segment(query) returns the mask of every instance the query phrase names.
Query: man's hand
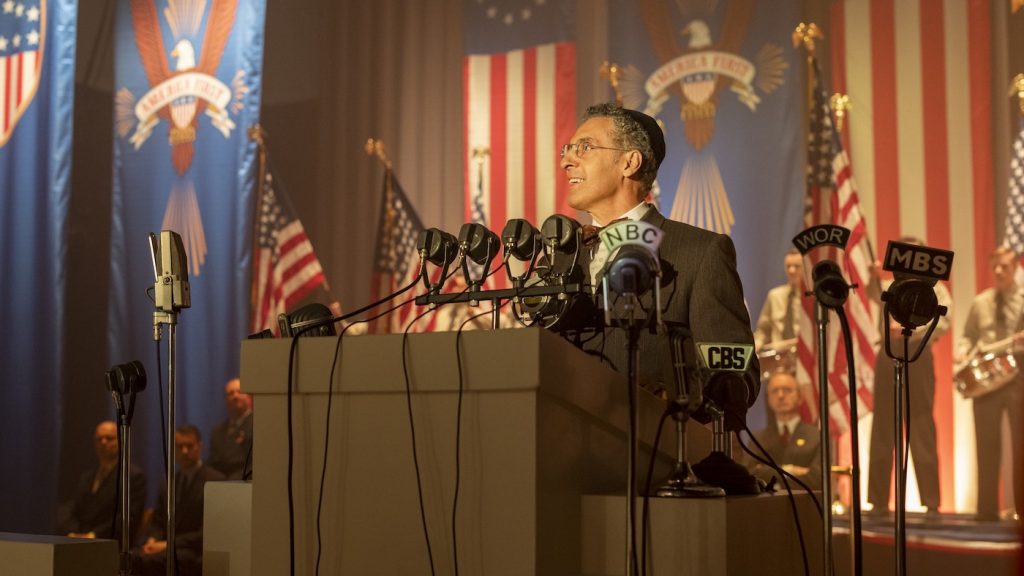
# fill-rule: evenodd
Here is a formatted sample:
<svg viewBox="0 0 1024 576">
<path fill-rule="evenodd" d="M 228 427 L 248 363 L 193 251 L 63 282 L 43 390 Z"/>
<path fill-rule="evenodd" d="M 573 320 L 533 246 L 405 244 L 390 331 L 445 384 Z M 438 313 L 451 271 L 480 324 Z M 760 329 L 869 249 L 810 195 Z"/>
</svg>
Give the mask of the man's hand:
<svg viewBox="0 0 1024 576">
<path fill-rule="evenodd" d="M 167 547 L 167 541 L 158 541 L 151 537 L 142 545 L 142 555 L 153 555 L 165 551 Z"/>
</svg>

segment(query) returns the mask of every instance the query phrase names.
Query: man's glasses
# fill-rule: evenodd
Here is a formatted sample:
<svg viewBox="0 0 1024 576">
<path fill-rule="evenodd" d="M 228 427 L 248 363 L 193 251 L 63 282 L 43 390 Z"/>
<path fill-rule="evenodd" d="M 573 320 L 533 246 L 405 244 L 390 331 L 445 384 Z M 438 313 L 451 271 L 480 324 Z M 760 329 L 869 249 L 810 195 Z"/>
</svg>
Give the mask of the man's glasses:
<svg viewBox="0 0 1024 576">
<path fill-rule="evenodd" d="M 621 151 L 630 151 L 627 149 L 615 148 L 596 145 L 588 141 L 580 141 L 580 142 L 565 144 L 561 146 L 560 153 L 560 157 L 563 158 L 568 154 L 570 150 L 573 150 L 578 158 L 583 159 L 593 149 L 597 149 Z"/>
</svg>

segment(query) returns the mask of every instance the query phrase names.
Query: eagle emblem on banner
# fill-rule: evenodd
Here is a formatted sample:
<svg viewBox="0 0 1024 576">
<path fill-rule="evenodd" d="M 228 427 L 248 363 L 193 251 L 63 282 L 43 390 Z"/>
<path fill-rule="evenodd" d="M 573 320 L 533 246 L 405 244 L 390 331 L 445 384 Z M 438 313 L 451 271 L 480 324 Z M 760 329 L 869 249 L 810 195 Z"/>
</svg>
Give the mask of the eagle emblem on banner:
<svg viewBox="0 0 1024 576">
<path fill-rule="evenodd" d="M 33 100 L 41 76 L 44 48 L 46 13 L 46 1 L 0 0 L 0 149 L 9 141 L 19 120 Z"/>
<path fill-rule="evenodd" d="M 242 98 L 247 91 L 242 70 L 236 71 L 230 86 L 215 76 L 235 21 L 238 0 L 168 0 L 162 13 L 172 34 L 171 51 L 167 50 L 155 0 L 132 0 L 130 5 L 135 43 L 150 89 L 138 98 L 126 88 L 121 88 L 116 95 L 116 118 L 118 135 L 129 140 L 135 150 L 141 149 L 161 122 L 167 122 L 170 161 L 179 179 L 172 184 L 162 228 L 177 231 L 185 243 L 192 273 L 198 275 L 206 254 L 206 244 L 194 184 L 187 174 L 194 160 L 197 131 L 202 127 L 201 118 L 205 115 L 211 126 L 227 139 L 236 127 L 231 115 L 240 111 Z M 196 43 L 205 14 L 207 21 L 201 43 Z"/>
<path fill-rule="evenodd" d="M 674 96 L 678 99 L 679 114 L 684 126 L 684 136 L 697 153 L 686 158 L 670 214 L 673 219 L 728 235 L 735 221 L 716 159 L 706 148 L 715 135 L 715 121 L 721 98 L 730 93 L 751 111 L 755 112 L 763 94 L 769 94 L 783 84 L 784 73 L 788 66 L 780 46 L 767 42 L 752 59 L 739 54 L 753 11 L 753 0 L 733 0 L 726 9 L 718 39 L 714 38 L 706 19 L 693 18 L 677 33 L 665 0 L 642 0 L 641 7 L 644 24 L 654 51 L 662 65 L 646 76 L 634 66 L 627 66 L 621 73 L 620 83 L 624 106 L 642 110 L 653 117 L 659 117 Z M 684 48 L 680 39 L 686 39 Z"/>
</svg>

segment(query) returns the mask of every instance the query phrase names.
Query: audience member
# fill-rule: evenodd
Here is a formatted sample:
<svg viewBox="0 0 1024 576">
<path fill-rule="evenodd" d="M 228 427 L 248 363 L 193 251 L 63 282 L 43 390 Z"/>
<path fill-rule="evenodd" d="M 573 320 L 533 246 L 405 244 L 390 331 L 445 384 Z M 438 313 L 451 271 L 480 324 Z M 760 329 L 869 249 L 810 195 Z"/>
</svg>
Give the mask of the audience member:
<svg viewBox="0 0 1024 576">
<path fill-rule="evenodd" d="M 189 424 L 177 426 L 175 433 L 175 457 L 177 465 L 175 476 L 175 535 L 178 576 L 200 576 L 202 572 L 202 552 L 204 497 L 204 486 L 206 482 L 224 480 L 224 476 L 216 470 L 203 464 L 201 435 L 197 427 Z M 167 524 L 167 501 L 166 486 L 162 486 L 157 507 L 148 531 L 148 538 L 138 551 L 139 561 L 137 565 L 144 576 L 166 574 Z"/>
<path fill-rule="evenodd" d="M 242 479 L 247 461 L 251 471 L 251 452 L 253 425 L 253 401 L 251 395 L 242 392 L 240 388 L 240 380 L 236 378 L 227 382 L 224 389 L 224 399 L 228 417 L 213 428 L 210 437 L 210 456 L 208 465 L 217 470 L 229 479 Z"/>
<path fill-rule="evenodd" d="M 67 516 L 59 521 L 58 533 L 75 537 L 121 539 L 121 513 L 119 507 L 118 474 L 119 446 L 117 425 L 111 421 L 102 421 L 95 429 L 94 442 L 97 464 L 82 474 L 78 483 L 74 498 L 68 505 Z M 129 539 L 133 542 L 141 520 L 146 491 L 146 478 L 141 469 L 133 465 L 130 468 L 131 499 Z"/>
<path fill-rule="evenodd" d="M 766 428 L 754 433 L 757 440 L 781 468 L 799 479 L 814 491 L 821 488 L 821 471 L 820 438 L 819 429 L 803 421 L 800 415 L 801 398 L 798 392 L 797 382 L 793 375 L 787 372 L 777 372 L 770 377 L 766 386 L 767 401 L 773 417 Z M 758 462 L 752 462 L 750 468 L 752 473 L 766 482 L 779 474 L 774 470 Z M 752 451 L 758 452 L 756 446 L 751 446 Z M 791 482 L 794 487 L 799 486 Z"/>
</svg>

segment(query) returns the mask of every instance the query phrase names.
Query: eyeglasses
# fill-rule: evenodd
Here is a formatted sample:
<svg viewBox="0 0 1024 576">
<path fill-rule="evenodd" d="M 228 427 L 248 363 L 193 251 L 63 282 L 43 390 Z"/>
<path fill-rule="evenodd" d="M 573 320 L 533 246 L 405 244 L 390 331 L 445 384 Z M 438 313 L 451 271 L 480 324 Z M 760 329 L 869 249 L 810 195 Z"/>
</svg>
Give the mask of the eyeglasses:
<svg viewBox="0 0 1024 576">
<path fill-rule="evenodd" d="M 590 150 L 595 149 L 622 151 L 630 151 L 627 149 L 615 148 L 596 145 L 588 141 L 580 141 L 582 142 L 571 143 L 562 145 L 560 151 L 560 157 L 564 159 L 571 149 L 574 151 L 577 157 L 581 159 L 587 156 Z"/>
</svg>

